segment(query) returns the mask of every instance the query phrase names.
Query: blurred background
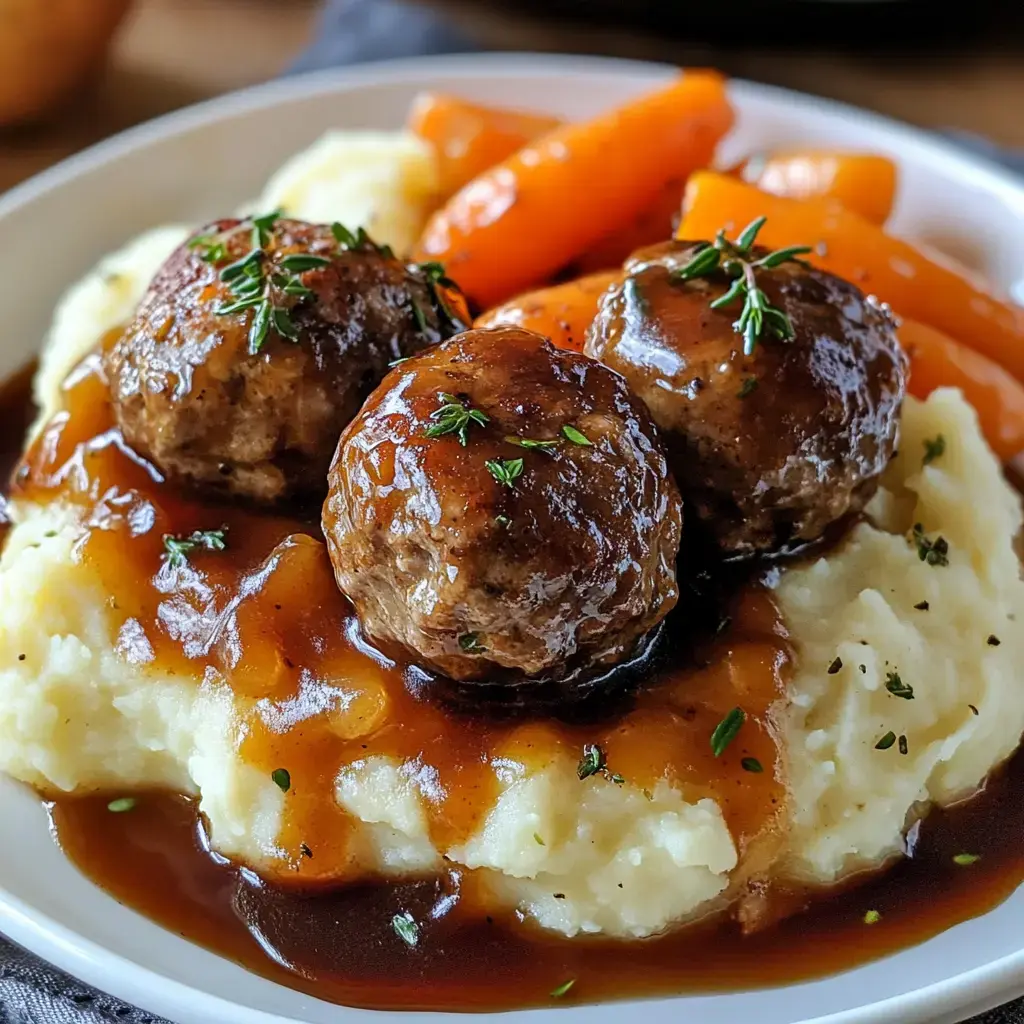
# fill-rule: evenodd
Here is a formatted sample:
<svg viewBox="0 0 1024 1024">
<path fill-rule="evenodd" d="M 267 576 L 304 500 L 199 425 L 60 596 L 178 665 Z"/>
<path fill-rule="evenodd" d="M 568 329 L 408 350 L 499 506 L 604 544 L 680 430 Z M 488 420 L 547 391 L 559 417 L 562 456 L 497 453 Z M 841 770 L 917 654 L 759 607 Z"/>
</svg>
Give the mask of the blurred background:
<svg viewBox="0 0 1024 1024">
<path fill-rule="evenodd" d="M 904 0 L 587 0 L 408 0 L 419 14 L 439 15 L 439 38 L 458 38 L 460 47 L 595 53 L 716 66 L 730 74 L 845 100 L 922 126 L 972 132 L 1004 147 L 1024 147 L 1024 5 L 1018 0 L 978 0 L 972 5 Z M 334 54 L 380 56 L 381 39 L 364 46 L 359 32 L 373 34 L 372 23 L 382 7 L 394 8 L 397 0 L 0 0 L 0 191 L 88 144 L 130 125 L 187 104 L 267 79 Z M 415 50 L 418 42 L 391 39 L 396 49 Z"/>
</svg>

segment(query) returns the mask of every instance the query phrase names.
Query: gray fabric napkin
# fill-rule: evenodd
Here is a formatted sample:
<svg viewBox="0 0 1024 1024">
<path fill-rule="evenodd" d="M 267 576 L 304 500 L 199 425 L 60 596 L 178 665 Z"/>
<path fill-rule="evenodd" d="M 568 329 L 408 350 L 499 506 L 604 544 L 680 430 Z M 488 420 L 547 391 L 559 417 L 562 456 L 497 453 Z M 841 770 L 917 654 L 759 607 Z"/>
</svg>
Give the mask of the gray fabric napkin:
<svg viewBox="0 0 1024 1024">
<path fill-rule="evenodd" d="M 392 0 L 329 0 L 314 42 L 289 69 L 289 73 L 393 57 L 469 51 L 479 48 L 454 24 L 424 6 Z M 106 995 L 72 978 L 0 936 L 0 1024 L 170 1024 L 163 1020 Z M 1024 174 L 1024 153 L 1004 152 L 984 138 L 960 132 L 948 134 L 967 147 Z M 1024 999 L 974 1019 L 968 1024 L 1024 1024 Z"/>
</svg>

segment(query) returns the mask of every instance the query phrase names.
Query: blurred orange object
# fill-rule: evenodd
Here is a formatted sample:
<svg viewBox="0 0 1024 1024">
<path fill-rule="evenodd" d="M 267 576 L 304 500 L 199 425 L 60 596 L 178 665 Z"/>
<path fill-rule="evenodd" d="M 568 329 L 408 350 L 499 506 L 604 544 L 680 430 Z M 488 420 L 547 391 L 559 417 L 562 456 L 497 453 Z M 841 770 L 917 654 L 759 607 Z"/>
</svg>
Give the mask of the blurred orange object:
<svg viewBox="0 0 1024 1024">
<path fill-rule="evenodd" d="M 799 199 L 819 197 L 836 199 L 845 207 L 875 224 L 882 225 L 888 219 L 894 202 L 897 180 L 897 170 L 894 162 L 880 155 L 808 150 L 804 151 L 782 151 L 749 158 L 736 170 L 741 178 L 765 192 L 784 197 Z"/>
<path fill-rule="evenodd" d="M 610 285 L 620 279 L 621 272 L 606 272 L 595 274 L 548 288 L 527 293 L 487 312 L 477 319 L 474 327 L 492 327 L 502 325 L 514 325 L 536 332 L 548 338 L 556 347 L 577 352 L 582 351 L 586 332 L 596 315 L 599 300 Z"/>
<path fill-rule="evenodd" d="M 909 392 L 922 400 L 937 388 L 946 386 L 959 388 L 977 413 L 983 434 L 995 453 L 1004 461 L 1009 461 L 1024 450 L 1024 386 L 997 364 L 933 328 L 907 319 L 898 330 L 899 338 L 911 361 Z"/>
<path fill-rule="evenodd" d="M 66 98 L 102 63 L 112 36 L 130 6 L 131 0 L 0 0 L 0 127 L 27 122 L 45 115 Z"/>
<path fill-rule="evenodd" d="M 799 201 L 770 195 L 727 175 L 701 171 L 693 175 L 687 185 L 683 217 L 676 237 L 694 241 L 712 239 L 720 228 L 738 232 L 760 215 L 768 218 L 757 240 L 774 248 L 796 245 L 812 246 L 808 261 L 849 280 L 893 307 L 896 313 L 928 324 L 978 351 L 1024 382 L 1024 309 L 990 293 L 966 271 L 958 270 L 885 232 L 832 199 L 812 198 Z"/>
<path fill-rule="evenodd" d="M 561 122 L 553 116 L 483 106 L 446 94 L 422 93 L 414 100 L 408 118 L 408 128 L 434 147 L 438 158 L 442 195 L 446 199 L 476 177 L 522 148 L 534 139 L 558 127 Z"/>
<path fill-rule="evenodd" d="M 414 256 L 419 261 L 439 260 L 464 290 L 473 306 L 486 309 L 545 281 L 607 235 L 626 226 L 652 205 L 670 181 L 687 177 L 695 168 L 708 166 L 718 142 L 734 121 L 722 76 L 711 71 L 690 71 L 659 89 L 589 121 L 557 128 L 493 167 L 469 183 L 430 218 Z"/>
</svg>

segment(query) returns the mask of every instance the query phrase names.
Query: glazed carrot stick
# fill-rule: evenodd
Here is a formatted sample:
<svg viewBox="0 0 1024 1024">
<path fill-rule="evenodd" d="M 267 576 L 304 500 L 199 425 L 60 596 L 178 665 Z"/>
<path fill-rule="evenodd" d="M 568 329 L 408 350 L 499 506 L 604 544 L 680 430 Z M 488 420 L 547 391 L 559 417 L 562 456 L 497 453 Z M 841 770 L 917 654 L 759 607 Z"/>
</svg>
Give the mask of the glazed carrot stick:
<svg viewBox="0 0 1024 1024">
<path fill-rule="evenodd" d="M 894 162 L 881 155 L 807 150 L 777 152 L 748 159 L 736 170 L 740 177 L 749 184 L 774 195 L 797 199 L 816 197 L 835 199 L 847 209 L 878 225 L 884 224 L 891 211 L 896 191 L 897 173 Z"/>
<path fill-rule="evenodd" d="M 543 335 L 557 347 L 577 352 L 582 351 L 585 335 L 595 316 L 600 298 L 610 285 L 621 278 L 620 272 L 613 271 L 594 274 L 556 286 L 527 293 L 489 311 L 477 319 L 474 326 L 487 327 L 502 325 L 516 325 Z"/>
<path fill-rule="evenodd" d="M 710 239 L 720 227 L 738 231 L 760 215 L 768 217 L 758 240 L 769 246 L 808 245 L 815 248 L 808 260 L 847 279 L 891 305 L 898 314 L 931 325 L 988 357 L 1024 381 L 1024 310 L 987 292 L 980 284 L 904 242 L 889 235 L 831 199 L 794 200 L 772 196 L 727 175 L 699 171 L 688 181 L 682 218 L 676 237 L 692 240 Z"/>
<path fill-rule="evenodd" d="M 416 252 L 416 260 L 440 260 L 476 306 L 485 309 L 541 283 L 610 232 L 626 226 L 652 204 L 669 181 L 682 178 L 710 161 L 717 142 L 734 120 L 722 76 L 712 72 L 690 72 L 665 87 L 587 122 L 562 126 L 508 158 L 464 187 L 429 221 Z"/>
<path fill-rule="evenodd" d="M 936 388 L 945 386 L 958 387 L 977 412 L 982 430 L 993 451 L 1004 461 L 1009 461 L 1024 450 L 1024 386 L 1001 367 L 984 356 L 926 325 L 906 319 L 898 331 L 899 338 L 911 361 L 909 387 L 910 393 L 923 399 Z"/>
<path fill-rule="evenodd" d="M 552 116 L 484 106 L 447 94 L 425 93 L 415 99 L 410 110 L 407 126 L 411 131 L 433 146 L 437 155 L 443 196 L 447 198 L 473 179 L 520 149 L 536 138 L 558 127 L 561 120 Z"/>
</svg>

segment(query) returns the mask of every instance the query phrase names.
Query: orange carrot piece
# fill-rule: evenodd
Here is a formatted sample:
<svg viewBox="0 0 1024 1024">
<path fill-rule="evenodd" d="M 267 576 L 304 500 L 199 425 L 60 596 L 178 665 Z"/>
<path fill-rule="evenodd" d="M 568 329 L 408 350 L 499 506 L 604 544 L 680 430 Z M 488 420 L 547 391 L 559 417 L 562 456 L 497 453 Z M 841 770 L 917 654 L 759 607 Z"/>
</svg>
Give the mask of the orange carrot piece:
<svg viewBox="0 0 1024 1024">
<path fill-rule="evenodd" d="M 738 168 L 738 175 L 749 184 L 774 195 L 796 199 L 818 197 L 835 199 L 847 209 L 878 225 L 883 225 L 891 213 L 897 184 L 897 168 L 892 160 L 876 154 L 808 150 L 776 152 L 763 156 L 753 156 Z"/>
<path fill-rule="evenodd" d="M 665 87 L 585 123 L 566 125 L 544 136 L 469 183 L 430 219 L 415 253 L 416 260 L 440 260 L 477 307 L 486 309 L 541 283 L 611 232 L 625 227 L 651 205 L 671 180 L 684 178 L 711 160 L 715 146 L 734 120 L 722 76 L 713 72 L 690 72 Z"/>
<path fill-rule="evenodd" d="M 757 240 L 768 246 L 808 245 L 814 247 L 807 260 L 847 279 L 891 305 L 898 314 L 931 325 L 995 361 L 1019 379 L 1024 381 L 1024 310 L 986 291 L 979 282 L 892 236 L 832 200 L 818 198 L 796 200 L 772 196 L 727 175 L 699 171 L 688 182 L 678 238 L 690 240 L 712 239 L 720 227 L 736 233 L 760 215 L 768 218 Z"/>
<path fill-rule="evenodd" d="M 600 299 L 609 286 L 621 278 L 621 272 L 604 272 L 594 274 L 555 286 L 527 293 L 489 311 L 476 320 L 474 327 L 492 327 L 502 325 L 518 326 L 546 336 L 556 347 L 577 352 L 582 351 L 586 332 L 595 317 Z"/>
<path fill-rule="evenodd" d="M 945 386 L 958 387 L 977 412 L 982 430 L 989 444 L 1000 459 L 1008 462 L 1024 450 L 1024 386 L 1001 367 L 982 355 L 929 326 L 907 319 L 898 330 L 900 340 L 910 359 L 909 392 L 922 400 L 936 388 Z"/>
<path fill-rule="evenodd" d="M 414 100 L 408 118 L 408 129 L 433 146 L 438 158 L 442 194 L 446 199 L 476 177 L 522 148 L 536 138 L 553 130 L 562 123 L 559 119 L 549 115 L 483 106 L 447 94 L 423 93 Z"/>
</svg>

